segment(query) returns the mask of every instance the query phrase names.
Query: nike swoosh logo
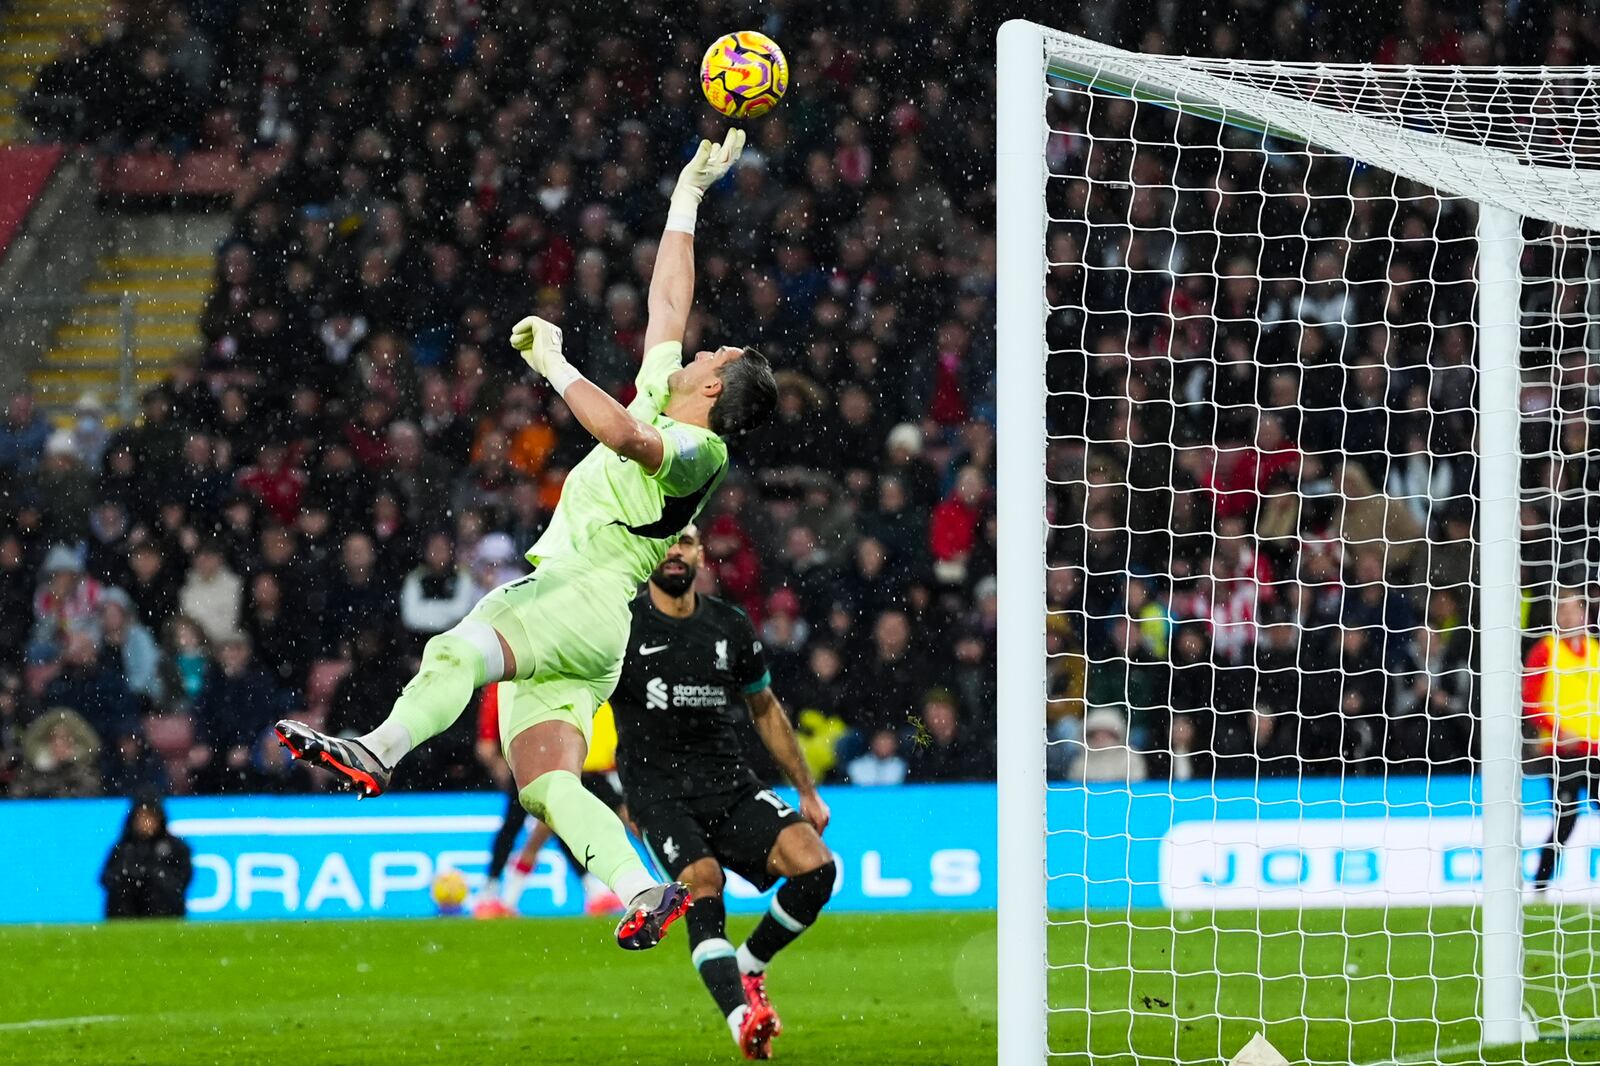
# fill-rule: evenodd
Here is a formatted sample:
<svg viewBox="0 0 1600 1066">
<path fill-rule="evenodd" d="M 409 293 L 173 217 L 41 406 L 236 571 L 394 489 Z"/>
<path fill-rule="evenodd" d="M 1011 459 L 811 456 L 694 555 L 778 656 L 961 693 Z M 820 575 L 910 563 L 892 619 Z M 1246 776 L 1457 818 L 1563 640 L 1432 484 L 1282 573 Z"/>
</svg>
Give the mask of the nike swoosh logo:
<svg viewBox="0 0 1600 1066">
<path fill-rule="evenodd" d="M 667 649 L 670 645 L 662 645 L 653 647 L 642 645 L 639 648 L 639 655 L 646 656 L 652 655 Z"/>
</svg>

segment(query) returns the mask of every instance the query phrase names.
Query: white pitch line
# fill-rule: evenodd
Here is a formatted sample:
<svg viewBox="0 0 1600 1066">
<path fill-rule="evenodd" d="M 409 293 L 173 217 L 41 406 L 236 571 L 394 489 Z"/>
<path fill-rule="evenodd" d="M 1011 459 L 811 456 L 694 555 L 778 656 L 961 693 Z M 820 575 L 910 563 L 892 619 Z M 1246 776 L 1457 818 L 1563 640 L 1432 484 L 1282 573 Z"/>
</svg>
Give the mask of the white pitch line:
<svg viewBox="0 0 1600 1066">
<path fill-rule="evenodd" d="M 1482 1046 L 1481 1042 L 1470 1042 L 1449 1047 L 1416 1053 L 1398 1058 L 1386 1059 L 1371 1063 L 1365 1063 L 1360 1066 L 1416 1066 L 1420 1064 L 1434 1062 L 1446 1057 L 1457 1055 L 1467 1052 L 1479 1050 Z"/>
<path fill-rule="evenodd" d="M 0 1023 L 0 1031 L 11 1031 L 39 1029 L 122 1021 L 127 1016 L 113 1015 L 97 1015 L 47 1019 L 39 1019 L 17 1022 Z"/>
</svg>

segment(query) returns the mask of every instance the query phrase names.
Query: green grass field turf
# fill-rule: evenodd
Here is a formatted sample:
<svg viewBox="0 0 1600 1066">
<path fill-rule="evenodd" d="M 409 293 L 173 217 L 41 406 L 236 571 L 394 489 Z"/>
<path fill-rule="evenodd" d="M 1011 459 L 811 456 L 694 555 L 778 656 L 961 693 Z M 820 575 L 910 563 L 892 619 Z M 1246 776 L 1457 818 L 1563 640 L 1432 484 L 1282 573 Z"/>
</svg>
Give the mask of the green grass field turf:
<svg viewBox="0 0 1600 1066">
<path fill-rule="evenodd" d="M 1394 1060 L 1460 1063 L 1600 1063 L 1600 1043 L 1593 1039 L 1596 1014 L 1596 922 L 1587 908 L 1566 908 L 1559 921 L 1564 934 L 1558 950 L 1552 909 L 1529 907 L 1525 913 L 1528 1002 L 1546 1016 L 1562 1010 L 1574 1026 L 1591 1023 L 1582 1037 L 1483 1051 L 1475 1047 L 1478 988 L 1474 912 L 1464 908 L 1184 912 L 1144 911 L 1061 918 L 1050 934 L 1052 1049 L 1076 1053 L 1064 1060 L 1078 1066 L 1147 1066 L 1225 1062 L 1261 1028 L 1292 1063 L 1372 1064 Z M 1566 990 L 1560 1005 L 1555 993 L 1557 958 Z M 1435 1060 L 1433 1049 L 1453 1049 Z"/>
<path fill-rule="evenodd" d="M 657 950 L 631 956 L 612 946 L 609 923 L 588 920 L 131 923 L 68 927 L 0 927 L 0 1063 L 436 1063 L 485 1062 L 654 1064 L 740 1061 L 687 961 L 681 930 Z M 1451 1048 L 1446 1063 L 1600 1063 L 1600 1042 L 1582 1039 L 1476 1051 L 1476 938 L 1469 909 L 1442 909 L 1180 913 L 1060 915 L 1050 934 L 1053 1062 L 1069 1066 L 1161 1066 L 1223 1063 L 1261 1026 L 1294 1063 L 1429 1062 L 1434 1047 Z M 780 1061 L 792 1063 L 986 1064 L 995 1062 L 994 916 L 945 913 L 906 915 L 829 915 L 775 966 L 770 987 L 788 1026 L 778 1045 Z M 1588 911 L 1563 915 L 1568 1017 L 1576 1024 L 1596 1019 L 1594 936 Z M 1527 948 L 1536 1006 L 1552 1011 L 1553 923 L 1548 909 L 1529 908 Z M 101 1018 L 40 1027 L 41 1020 Z M 735 937 L 753 922 L 734 920 Z"/>
<path fill-rule="evenodd" d="M 608 921 L 577 919 L 480 922 L 458 919 L 193 924 L 158 922 L 66 927 L 0 927 L 0 1062 L 38 1064 L 365 1063 L 684 1064 L 742 1061 L 708 995 L 691 968 L 681 928 L 654 951 L 627 954 L 616 948 Z M 774 965 L 768 985 L 787 1027 L 776 1048 L 783 1063 L 990 1064 L 996 1059 L 994 915 L 940 913 L 911 915 L 828 915 Z M 44 1027 L 16 1024 L 88 1016 L 107 1020 Z M 755 919 L 734 918 L 731 933 L 741 938 Z"/>
</svg>

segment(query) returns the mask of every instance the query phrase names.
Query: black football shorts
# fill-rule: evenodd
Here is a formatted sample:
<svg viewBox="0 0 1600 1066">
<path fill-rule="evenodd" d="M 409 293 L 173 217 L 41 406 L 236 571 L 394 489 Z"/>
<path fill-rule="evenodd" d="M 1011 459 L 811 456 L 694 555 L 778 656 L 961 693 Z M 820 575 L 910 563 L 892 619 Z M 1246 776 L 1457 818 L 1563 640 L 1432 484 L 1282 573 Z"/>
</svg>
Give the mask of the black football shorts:
<svg viewBox="0 0 1600 1066">
<path fill-rule="evenodd" d="M 788 826 L 805 821 L 797 811 L 770 789 L 751 784 L 732 793 L 689 799 L 658 800 L 630 812 L 652 857 L 665 874 L 675 879 L 688 865 L 710 856 L 764 892 L 780 878 L 768 870 L 768 860 L 780 833 Z"/>
</svg>

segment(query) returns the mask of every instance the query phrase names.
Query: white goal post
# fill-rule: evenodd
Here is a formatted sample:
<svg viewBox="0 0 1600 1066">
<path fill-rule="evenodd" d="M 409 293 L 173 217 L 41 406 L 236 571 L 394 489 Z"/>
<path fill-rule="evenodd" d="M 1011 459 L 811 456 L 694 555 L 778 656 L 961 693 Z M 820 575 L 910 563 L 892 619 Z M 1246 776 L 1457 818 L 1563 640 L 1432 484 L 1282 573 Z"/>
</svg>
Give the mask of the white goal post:
<svg viewBox="0 0 1600 1066">
<path fill-rule="evenodd" d="M 998 1061 L 1003 1064 L 1137 1060 L 1138 1008 L 1120 1006 L 1104 1027 L 1128 1033 L 1098 1044 L 1088 991 L 1102 962 L 1088 941 L 1072 940 L 1072 960 L 1052 959 L 1052 938 L 1066 919 L 1094 924 L 1076 896 L 1069 915 L 1052 914 L 1049 898 L 1064 880 L 1095 878 L 1057 853 L 1101 854 L 1081 825 L 1054 819 L 1045 752 L 1066 742 L 1050 734 L 1051 658 L 1044 621 L 1050 611 L 1051 537 L 1075 520 L 1050 512 L 1053 488 L 1070 475 L 1051 468 L 1050 388 L 1047 319 L 1055 311 L 1047 294 L 1052 219 L 1050 183 L 1076 180 L 1052 171 L 1049 148 L 1058 140 L 1095 141 L 1092 127 L 1052 130 L 1050 106 L 1116 106 L 1120 145 L 1130 145 L 1146 111 L 1255 135 L 1244 148 L 1215 135 L 1214 155 L 1252 155 L 1263 171 L 1285 164 L 1310 170 L 1329 157 L 1348 162 L 1351 178 L 1336 199 L 1346 205 L 1370 184 L 1413 182 L 1433 204 L 1448 199 L 1474 211 L 1471 340 L 1476 370 L 1471 508 L 1476 548 L 1474 684 L 1479 711 L 1471 777 L 1479 875 L 1473 907 L 1474 1042 L 1516 1045 L 1533 1035 L 1525 1002 L 1522 647 L 1524 633 L 1522 419 L 1519 402 L 1525 384 L 1523 251 L 1538 238 L 1586 246 L 1588 231 L 1600 230 L 1600 70 L 1593 68 L 1415 68 L 1225 60 L 1135 54 L 1022 21 L 1009 21 L 997 35 L 998 489 L 1000 532 L 998 650 Z M 1397 1018 L 1382 1046 L 1395 1061 L 1456 1062 L 1461 1028 L 1435 1018 L 1432 1045 L 1406 1045 L 1399 1022 Z M 1211 1002 L 1217 1045 L 1198 1061 L 1227 1061 L 1237 1050 L 1250 1005 L 1234 1013 Z M 1138 904 L 1130 891 L 1119 930 L 1121 961 L 1136 978 Z M 1205 195 L 1169 177 L 1148 178 L 1130 162 L 1118 176 L 1124 192 L 1155 180 L 1165 193 Z M 1154 927 L 1178 950 L 1197 933 L 1186 914 Z M 1383 236 L 1390 287 L 1401 244 L 1423 240 L 1409 233 Z M 1176 332 L 1183 316 L 1206 316 L 1204 307 L 1181 313 L 1169 306 L 1148 313 Z M 1213 938 L 1216 998 L 1239 971 L 1223 972 L 1220 935 Z M 1166 1057 L 1148 1061 L 1184 1061 L 1181 1025 L 1173 1025 Z M 1588 333 L 1599 310 L 1586 287 L 1577 302 Z M 1224 268 L 1214 259 L 1188 268 L 1218 284 Z M 1339 351 L 1331 363 L 1345 370 L 1371 354 Z M 1145 266 L 1146 273 L 1180 273 L 1168 240 L 1168 262 Z M 1177 237 L 1179 224 L 1164 216 L 1146 231 Z M 1329 280 L 1306 267 L 1293 280 L 1302 287 Z M 1163 996 L 1130 985 L 1127 996 L 1163 1003 Z M 1587 265 L 1573 284 L 1585 288 L 1600 272 Z M 1157 145 L 1182 165 L 1184 143 Z M 1127 783 L 1098 786 L 1130 797 L 1140 790 Z M 1308 1061 L 1306 1048 L 1284 1049 L 1291 1062 Z M 1117 261 L 1111 266 L 1131 278 L 1142 269 Z M 1176 564 L 1151 580 L 1178 581 Z M 1354 1035 L 1358 1022 L 1353 1010 L 1343 1019 Z M 1384 193 L 1391 204 L 1413 194 Z"/>
</svg>

